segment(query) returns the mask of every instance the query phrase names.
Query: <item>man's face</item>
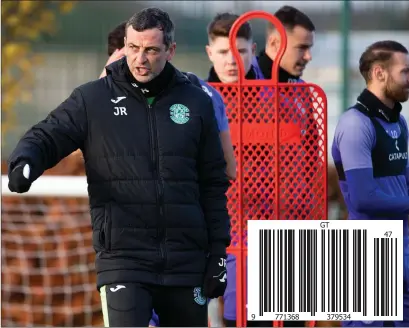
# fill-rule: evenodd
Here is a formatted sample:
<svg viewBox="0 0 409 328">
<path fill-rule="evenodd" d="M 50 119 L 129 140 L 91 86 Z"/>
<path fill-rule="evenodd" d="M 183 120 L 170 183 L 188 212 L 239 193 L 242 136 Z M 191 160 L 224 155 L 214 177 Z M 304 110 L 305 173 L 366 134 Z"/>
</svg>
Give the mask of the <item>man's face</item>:
<svg viewBox="0 0 409 328">
<path fill-rule="evenodd" d="M 395 102 L 404 102 L 408 100 L 409 96 L 409 55 L 402 53 L 395 53 L 391 59 L 391 63 L 387 70 L 386 74 L 386 78 L 384 84 L 384 93 L 387 98 L 392 100 Z"/>
<path fill-rule="evenodd" d="M 238 81 L 238 67 L 231 50 L 230 51 L 229 38 L 227 37 L 217 37 L 213 40 L 210 43 L 206 48 L 207 54 L 214 67 L 215 71 L 219 78 L 224 83 L 233 83 Z M 247 74 L 251 67 L 252 57 L 254 57 L 256 45 L 250 40 L 238 37 L 236 40 L 236 46 L 244 65 L 245 74 Z"/>
<path fill-rule="evenodd" d="M 167 61 L 170 61 L 173 57 L 176 47 L 175 42 L 168 47 L 164 44 L 164 39 L 163 32 L 156 28 L 146 30 L 139 32 L 133 29 L 130 25 L 126 31 L 125 42 L 125 52 L 127 63 L 132 74 L 137 81 L 144 83 L 148 82 L 161 73 Z"/>
<path fill-rule="evenodd" d="M 315 33 L 308 30 L 300 26 L 295 26 L 293 30 L 286 29 L 287 35 L 287 47 L 279 65 L 290 74 L 297 77 L 301 77 L 308 63 L 312 60 L 311 49 L 314 44 Z M 268 44 L 272 47 L 273 61 L 280 48 L 280 37 L 278 32 L 274 31 L 269 37 Z"/>
</svg>

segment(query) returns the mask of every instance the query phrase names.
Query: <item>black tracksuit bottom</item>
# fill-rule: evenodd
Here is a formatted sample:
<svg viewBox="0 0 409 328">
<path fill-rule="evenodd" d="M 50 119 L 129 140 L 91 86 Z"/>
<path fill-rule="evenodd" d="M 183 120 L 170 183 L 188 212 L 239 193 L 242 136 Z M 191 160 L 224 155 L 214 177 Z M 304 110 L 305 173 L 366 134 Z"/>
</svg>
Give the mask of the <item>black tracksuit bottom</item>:
<svg viewBox="0 0 409 328">
<path fill-rule="evenodd" d="M 203 297 L 199 288 L 185 287 L 174 287 L 158 286 L 136 283 L 120 283 L 103 286 L 100 290 L 105 327 L 148 327 L 152 314 L 152 310 L 154 309 L 159 318 L 161 327 L 208 327 L 207 299 Z"/>
</svg>

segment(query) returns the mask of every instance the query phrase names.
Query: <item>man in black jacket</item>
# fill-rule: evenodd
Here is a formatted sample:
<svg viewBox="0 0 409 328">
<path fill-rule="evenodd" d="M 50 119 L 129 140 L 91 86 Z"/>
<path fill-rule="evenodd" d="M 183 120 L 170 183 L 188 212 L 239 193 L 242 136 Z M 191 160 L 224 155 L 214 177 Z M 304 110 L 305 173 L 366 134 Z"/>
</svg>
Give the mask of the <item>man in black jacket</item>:
<svg viewBox="0 0 409 328">
<path fill-rule="evenodd" d="M 125 43 L 126 57 L 107 66 L 107 76 L 76 88 L 69 98 L 25 134 L 9 159 L 9 189 L 20 193 L 28 191 L 32 183 L 46 170 L 78 148 L 83 152 L 87 175 L 93 233 L 93 243 L 96 254 L 97 285 L 101 293 L 105 326 L 148 326 L 153 307 L 160 318 L 161 326 L 207 326 L 207 299 L 223 295 L 226 284 L 225 272 L 226 249 L 230 243 L 230 229 L 225 196 L 228 186 L 226 170 L 211 98 L 169 63 L 175 52 L 173 37 L 174 26 L 167 13 L 155 8 L 148 8 L 132 16 L 127 24 Z"/>
</svg>

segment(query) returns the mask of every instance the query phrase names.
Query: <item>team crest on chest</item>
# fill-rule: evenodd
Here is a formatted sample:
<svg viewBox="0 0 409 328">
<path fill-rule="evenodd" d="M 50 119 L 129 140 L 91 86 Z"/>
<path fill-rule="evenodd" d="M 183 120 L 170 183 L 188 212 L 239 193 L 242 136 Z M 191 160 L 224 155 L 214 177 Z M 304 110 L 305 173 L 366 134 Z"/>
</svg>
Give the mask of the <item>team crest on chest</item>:
<svg viewBox="0 0 409 328">
<path fill-rule="evenodd" d="M 172 121 L 178 124 L 184 124 L 188 122 L 190 117 L 190 113 L 189 109 L 185 106 L 181 104 L 175 104 L 170 107 L 170 117 Z"/>
</svg>

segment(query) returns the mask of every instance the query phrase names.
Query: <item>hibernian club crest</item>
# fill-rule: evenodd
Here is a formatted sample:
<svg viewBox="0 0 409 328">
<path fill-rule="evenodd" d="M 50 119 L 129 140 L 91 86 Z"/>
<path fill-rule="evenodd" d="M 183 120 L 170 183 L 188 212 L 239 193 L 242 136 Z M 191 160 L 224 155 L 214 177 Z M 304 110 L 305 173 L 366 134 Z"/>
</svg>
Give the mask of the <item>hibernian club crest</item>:
<svg viewBox="0 0 409 328">
<path fill-rule="evenodd" d="M 184 124 L 188 122 L 189 120 L 190 113 L 189 109 L 185 106 L 181 104 L 175 104 L 170 107 L 170 117 L 175 123 L 180 124 Z"/>
<path fill-rule="evenodd" d="M 205 305 L 207 303 L 207 299 L 202 295 L 202 292 L 201 287 L 195 287 L 193 290 L 194 301 L 199 305 Z"/>
</svg>

